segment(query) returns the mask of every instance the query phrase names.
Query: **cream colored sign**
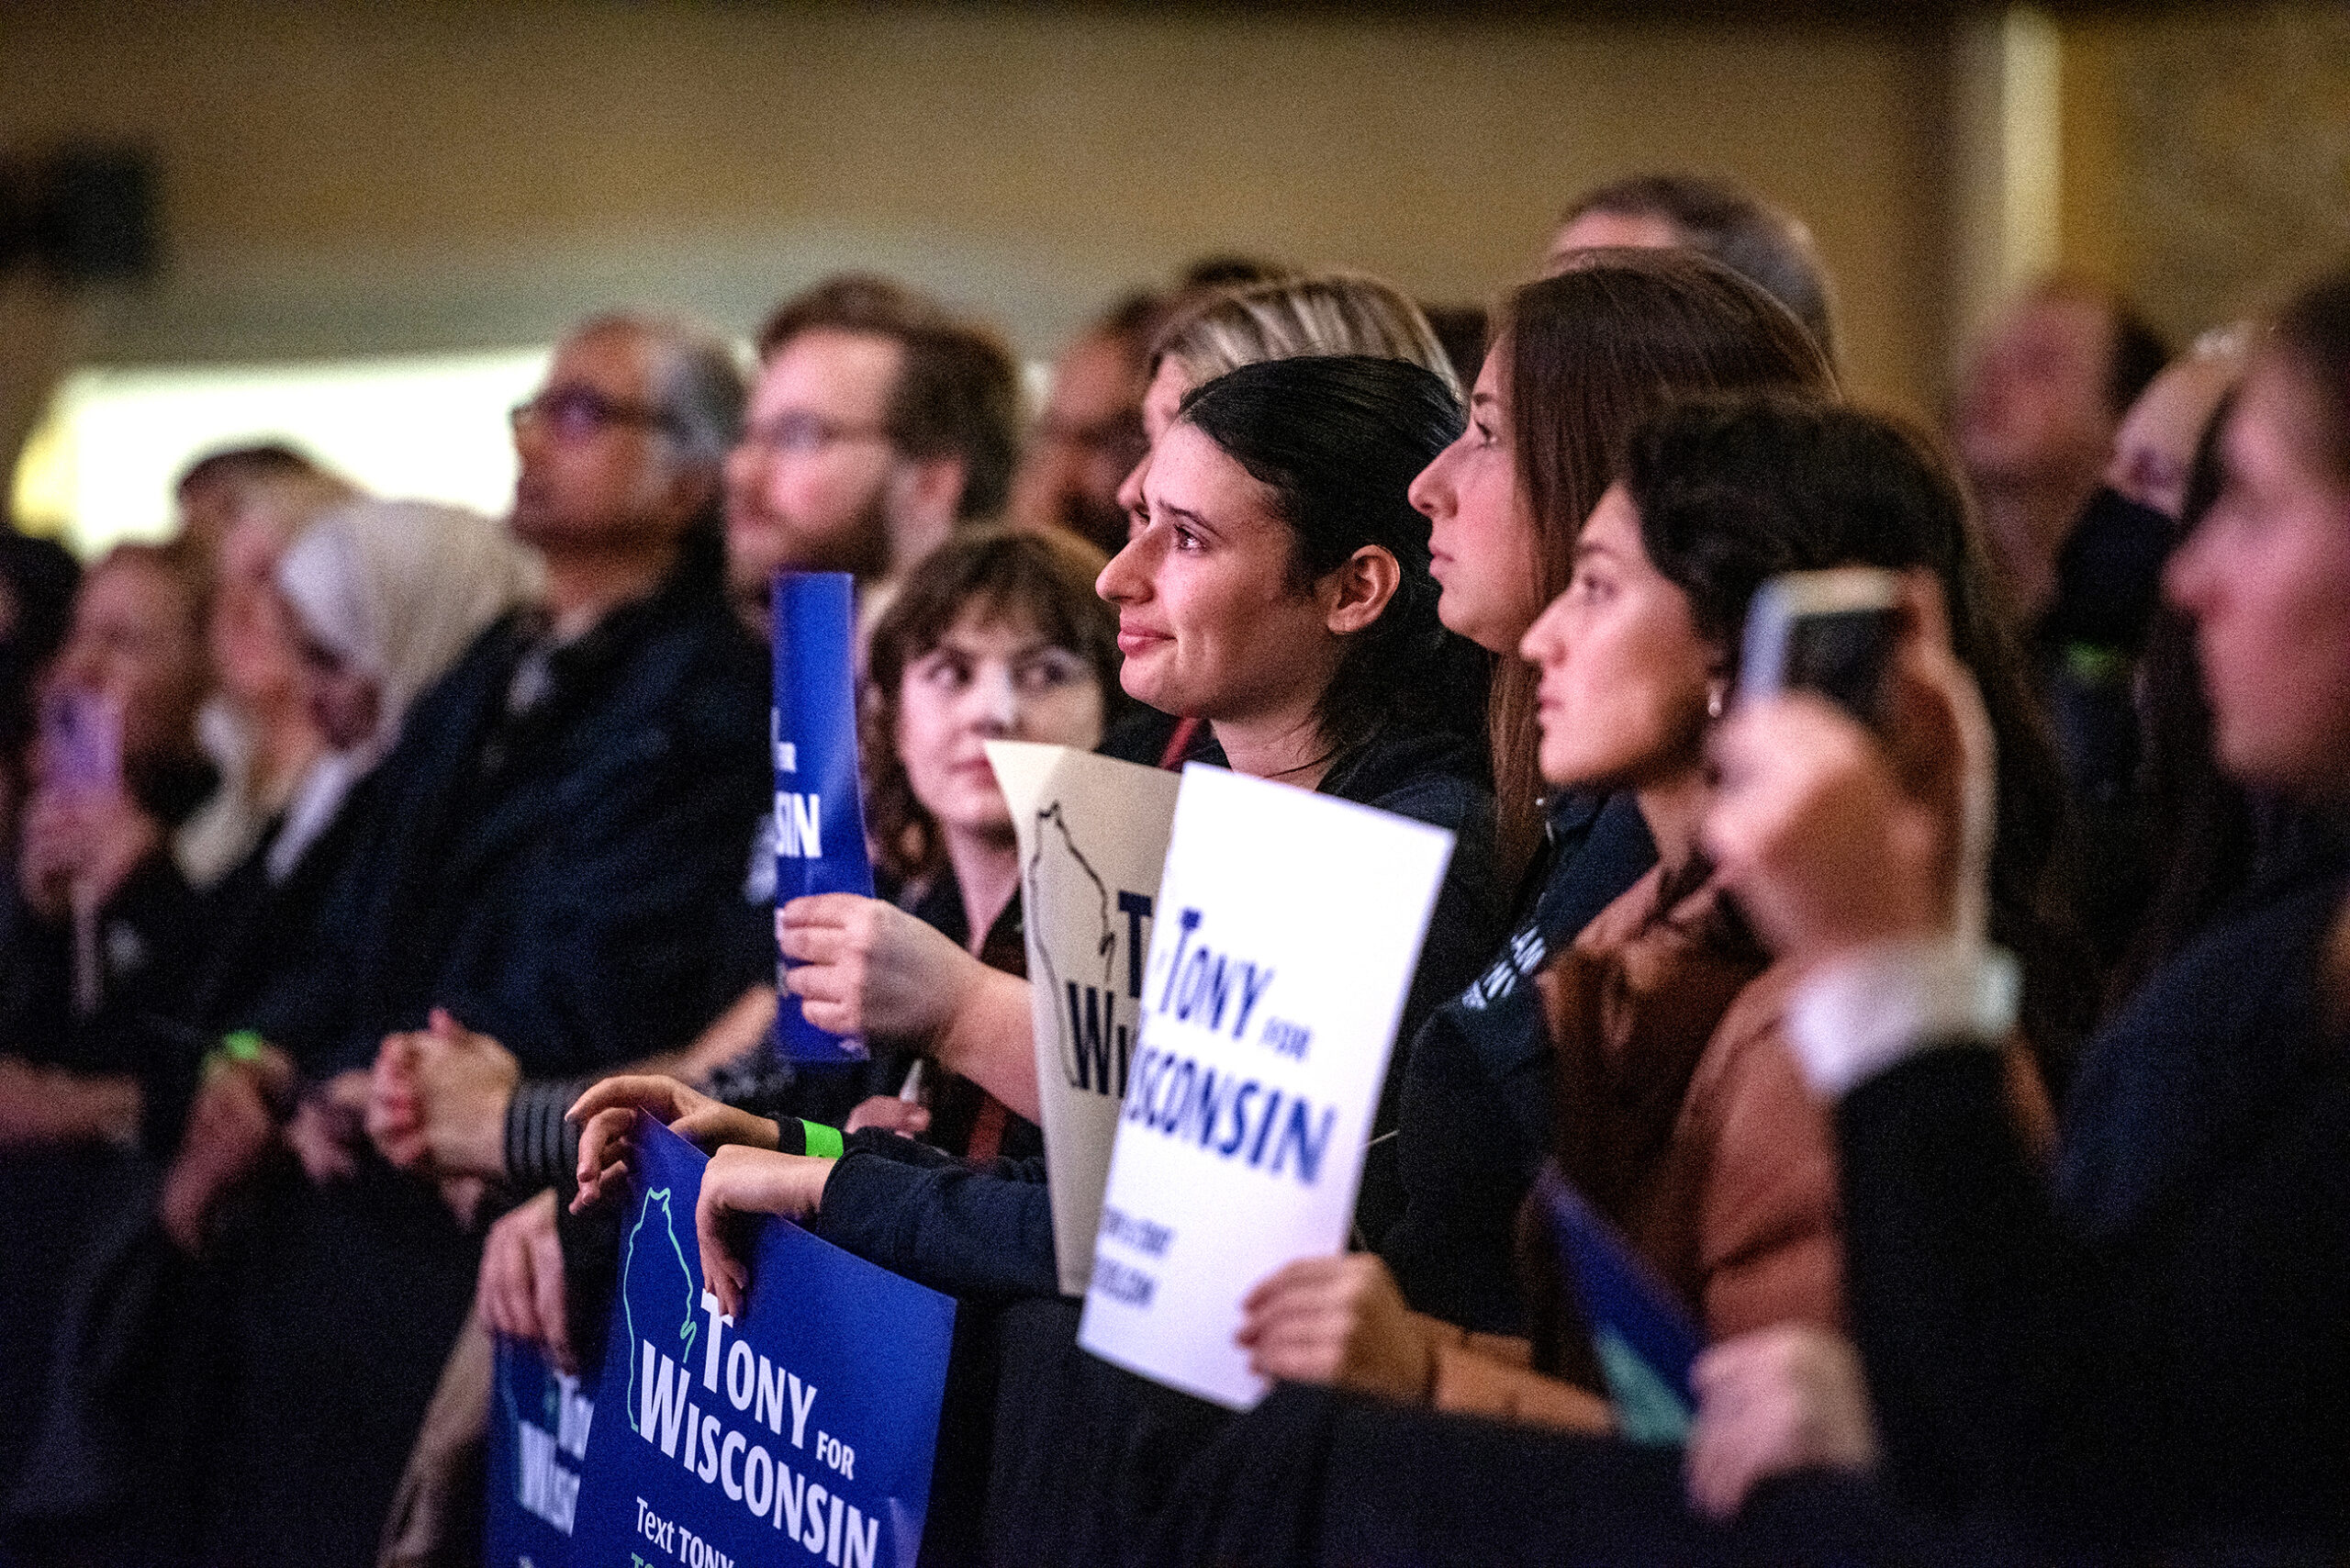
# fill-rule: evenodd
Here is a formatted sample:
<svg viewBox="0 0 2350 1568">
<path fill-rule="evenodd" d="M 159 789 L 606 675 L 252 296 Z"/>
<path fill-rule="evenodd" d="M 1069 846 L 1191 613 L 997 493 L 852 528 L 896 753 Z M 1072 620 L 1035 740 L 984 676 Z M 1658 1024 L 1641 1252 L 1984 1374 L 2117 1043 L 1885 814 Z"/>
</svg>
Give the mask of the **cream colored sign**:
<svg viewBox="0 0 2350 1568">
<path fill-rule="evenodd" d="M 1142 969 L 1180 783 L 1178 775 L 1060 747 L 998 741 L 986 747 L 1013 814 L 1020 855 L 1034 1032 L 1060 1289 L 1072 1296 L 1087 1290 L 1110 1157 L 1139 1019 Z"/>
</svg>

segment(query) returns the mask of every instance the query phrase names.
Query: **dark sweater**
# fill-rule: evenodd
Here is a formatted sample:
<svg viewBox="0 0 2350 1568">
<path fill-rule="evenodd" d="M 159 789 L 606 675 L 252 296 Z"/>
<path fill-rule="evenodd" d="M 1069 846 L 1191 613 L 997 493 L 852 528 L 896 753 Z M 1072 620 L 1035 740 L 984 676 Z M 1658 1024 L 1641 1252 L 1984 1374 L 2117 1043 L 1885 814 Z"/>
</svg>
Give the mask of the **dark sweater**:
<svg viewBox="0 0 2350 1568">
<path fill-rule="evenodd" d="M 370 1063 L 386 1032 L 420 1027 L 434 1004 L 504 1044 L 532 1074 L 556 1075 L 615 1064 L 688 1043 L 741 989 L 723 931 L 743 883 L 740 829 L 770 801 L 771 777 L 763 742 L 767 684 L 764 656 L 725 604 L 718 563 L 698 539 L 654 596 L 612 610 L 586 635 L 541 655 L 541 629 L 520 614 L 495 623 L 408 713 L 398 745 L 375 772 L 374 828 L 336 888 L 332 913 L 343 938 L 333 955 L 337 995 L 291 1044 L 322 1071 Z M 520 670 L 543 655 L 546 695 L 517 711 L 512 699 Z"/>
<path fill-rule="evenodd" d="M 652 597 L 612 610 L 589 633 L 546 656 L 545 695 L 534 704 L 510 701 L 518 669 L 537 656 L 535 628 L 517 617 L 497 623 L 408 713 L 399 744 L 376 771 L 369 831 L 336 882 L 326 918 L 341 941 L 309 990 L 314 1012 L 284 1039 L 314 1077 L 368 1063 L 386 1030 L 418 1027 L 436 1003 L 503 1043 L 536 1075 L 590 1070 L 684 1042 L 723 1004 L 714 935 L 724 904 L 741 896 L 741 829 L 770 794 L 764 737 L 765 664 L 725 603 L 713 540 L 699 540 Z M 211 1491 L 221 1505 L 207 1522 L 207 1551 L 240 1562 L 365 1561 L 449 1345 L 474 1294 L 480 1238 L 457 1226 L 431 1188 L 365 1158 L 352 1181 L 316 1188 L 289 1171 L 256 1183 L 247 1243 L 223 1246 L 232 1328 Z"/>
<path fill-rule="evenodd" d="M 1525 1332 L 1514 1263 L 1516 1213 L 1551 1145 L 1555 1076 L 1549 1034 L 1532 977 L 1600 912 L 1646 873 L 1655 861 L 1654 845 L 1632 797 L 1572 798 L 1553 812 L 1550 824 L 1549 865 L 1529 911 L 1484 973 L 1462 993 L 1435 1011 L 1413 1044 L 1402 1092 L 1397 1151 L 1404 1199 L 1403 1215 L 1380 1249 L 1414 1309 L 1480 1332 L 1516 1334 Z"/>
<path fill-rule="evenodd" d="M 2324 940 L 2343 904 L 2341 877 L 2308 877 L 2217 927 L 2159 972 L 2090 1047 L 2071 1093 L 2053 1183 L 2039 1177 L 2007 1115 L 1998 1058 L 1979 1049 L 1927 1051 L 1852 1091 L 1838 1108 L 1854 1327 L 1875 1395 L 1891 1477 L 1905 1493 L 1938 1509 L 2001 1512 L 2051 1531 L 2140 1541 L 2350 1540 L 2350 1056 L 2323 1025 L 2314 980 Z"/>
</svg>

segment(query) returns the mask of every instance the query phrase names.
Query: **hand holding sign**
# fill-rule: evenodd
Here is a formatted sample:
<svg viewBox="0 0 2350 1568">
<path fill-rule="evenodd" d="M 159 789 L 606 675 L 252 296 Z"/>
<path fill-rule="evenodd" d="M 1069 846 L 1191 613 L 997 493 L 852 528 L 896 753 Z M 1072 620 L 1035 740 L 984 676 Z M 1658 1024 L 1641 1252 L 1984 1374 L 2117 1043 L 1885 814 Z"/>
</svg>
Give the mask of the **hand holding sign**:
<svg viewBox="0 0 2350 1568">
<path fill-rule="evenodd" d="M 557 1367 L 571 1373 L 579 1371 L 577 1358 L 570 1343 L 562 1252 L 556 1231 L 555 1193 L 551 1189 L 541 1192 L 490 1225 L 485 1239 L 477 1289 L 478 1307 L 487 1327 L 500 1337 L 538 1346 Z"/>
<path fill-rule="evenodd" d="M 1268 1386 L 1237 1341 L 1246 1289 L 1294 1260 L 1339 1252 L 1347 1236 L 1388 1054 L 1453 840 L 1445 831 L 1326 797 L 1193 764 L 1183 776 L 1141 990 L 1142 1034 L 1121 1110 L 1080 1341 L 1090 1351 L 1174 1387 L 1237 1408 L 1252 1406 Z"/>
<path fill-rule="evenodd" d="M 1266 1379 L 1331 1385 L 1405 1401 L 1425 1400 L 1434 1379 L 1434 1351 L 1383 1262 L 1374 1254 L 1359 1253 L 1337 1257 L 1304 1258 L 1288 1264 L 1256 1287 L 1242 1303 L 1246 1317 L 1236 1341 L 1249 1353 L 1250 1369 Z"/>
<path fill-rule="evenodd" d="M 771 748 L 775 777 L 774 821 L 778 941 L 782 942 L 789 905 L 811 894 L 838 893 L 870 897 L 874 890 L 866 842 L 857 754 L 853 581 L 847 574 L 782 572 L 776 577 L 772 595 L 775 708 L 771 711 Z M 775 1038 L 790 1058 L 836 1061 L 866 1055 L 853 1031 L 838 1030 L 805 1014 L 793 978 L 795 958 L 787 949 L 778 956 L 779 1007 Z"/>
<path fill-rule="evenodd" d="M 800 1222 L 819 1210 L 825 1183 L 836 1161 L 833 1159 L 787 1154 L 736 1146 L 718 1149 L 705 1170 L 695 1216 L 704 1277 L 726 1314 L 736 1316 L 745 1312 L 751 1282 L 742 1219 L 771 1216 Z"/>
<path fill-rule="evenodd" d="M 988 973 L 979 961 L 920 918 L 878 899 L 834 893 L 800 898 L 785 906 L 778 917 L 779 949 L 789 965 L 784 980 L 808 1022 L 832 1033 L 886 1039 L 919 1047 L 929 1044 L 950 1025 L 966 992 Z"/>
<path fill-rule="evenodd" d="M 771 1217 L 751 1223 L 742 1256 L 769 1285 L 730 1315 L 705 1284 L 693 1229 L 707 1180 L 732 1180 L 667 1131 L 647 1120 L 636 1132 L 636 1188 L 623 1224 L 617 1290 L 577 1501 L 574 1560 L 583 1563 L 805 1563 L 836 1568 L 912 1564 L 919 1551 L 954 1314 L 954 1304 Z M 749 1170 L 758 1162 L 728 1151 L 720 1159 Z"/>
<path fill-rule="evenodd" d="M 711 1097 L 672 1078 L 652 1075 L 610 1077 L 591 1086 L 565 1114 L 567 1119 L 582 1126 L 575 1213 L 583 1212 L 601 1196 L 606 1184 L 627 1172 L 627 1157 L 640 1110 L 705 1152 L 733 1144 L 770 1150 L 778 1147 L 780 1130 L 778 1124 Z"/>
</svg>

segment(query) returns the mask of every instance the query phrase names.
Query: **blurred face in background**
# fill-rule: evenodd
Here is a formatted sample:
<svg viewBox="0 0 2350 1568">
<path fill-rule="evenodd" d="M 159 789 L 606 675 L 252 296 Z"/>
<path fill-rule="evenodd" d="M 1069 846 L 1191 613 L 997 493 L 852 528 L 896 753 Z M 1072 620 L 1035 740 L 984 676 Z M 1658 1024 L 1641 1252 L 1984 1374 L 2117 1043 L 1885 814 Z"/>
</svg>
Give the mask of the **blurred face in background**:
<svg viewBox="0 0 2350 1568">
<path fill-rule="evenodd" d="M 889 572 L 893 493 L 910 483 L 912 466 L 896 449 L 885 422 L 904 355 L 901 343 L 879 334 L 818 328 L 796 334 L 778 347 L 763 366 L 750 401 L 744 433 L 726 464 L 726 512 L 730 569 L 738 589 L 763 592 L 767 578 L 778 567 L 847 571 L 868 577 Z"/>
<path fill-rule="evenodd" d="M 203 637 L 193 593 L 181 575 L 150 557 L 118 551 L 87 574 L 75 600 L 72 626 L 50 677 L 55 686 L 105 698 L 120 716 L 122 757 L 130 762 L 189 754 L 194 748 L 194 718 L 207 688 Z"/>
<path fill-rule="evenodd" d="M 1012 816 L 983 749 L 990 740 L 1012 740 L 1091 749 L 1101 741 L 1106 697 L 1084 655 L 1048 641 L 1024 615 L 968 610 L 934 647 L 907 663 L 901 680 L 895 739 L 912 794 L 946 832 L 1003 840 L 1013 837 Z"/>
<path fill-rule="evenodd" d="M 1494 653 L 1510 655 L 1542 609 L 1532 515 L 1518 483 L 1505 385 L 1508 355 L 1505 342 L 1488 354 L 1472 394 L 1467 428 L 1415 481 L 1410 491 L 1411 504 L 1431 519 L 1431 572 L 1440 586 L 1439 618 L 1448 628 Z"/>
<path fill-rule="evenodd" d="M 249 713 L 302 700 L 302 664 L 299 644 L 274 580 L 276 560 L 283 552 L 283 534 L 265 521 L 241 516 L 224 534 L 217 558 L 215 593 L 206 633 L 215 678 L 222 693 Z"/>
<path fill-rule="evenodd" d="M 355 667 L 340 653 L 298 626 L 295 629 L 303 669 L 306 704 L 308 716 L 328 746 L 337 751 L 352 751 L 373 739 L 381 722 L 381 686 L 372 676 Z M 290 621 L 297 619 L 289 606 L 285 611 Z"/>
<path fill-rule="evenodd" d="M 1011 514 L 1025 527 L 1064 527 L 1113 554 L 1124 543 L 1126 514 L 1118 498 L 1122 484 L 1147 450 L 1140 411 L 1145 388 L 1126 341 L 1097 332 L 1074 343 L 1055 366 L 1048 399 L 1033 428 L 1013 482 Z"/>
<path fill-rule="evenodd" d="M 1628 214 L 1593 210 L 1562 226 L 1554 236 L 1547 252 L 1544 270 L 1546 277 L 1565 271 L 1578 253 L 1595 249 L 1677 249 L 1687 243 L 1684 234 L 1670 218 L 1655 214 Z"/>
<path fill-rule="evenodd" d="M 1965 468 L 1979 485 L 2094 484 L 2114 444 L 2115 420 L 2107 400 L 2114 328 L 2106 308 L 2097 301 L 2058 294 L 2034 297 L 2019 303 L 1996 320 L 1971 355 L 1962 381 L 1956 411 L 1955 441 Z"/>
<path fill-rule="evenodd" d="M 671 434 L 657 396 L 657 349 L 645 336 L 623 327 L 609 327 L 575 337 L 557 349 L 544 386 L 514 413 L 514 443 L 520 464 L 511 521 L 517 538 L 549 554 L 640 550 L 674 542 L 708 498 L 713 480 L 706 470 L 687 461 Z"/>
<path fill-rule="evenodd" d="M 1544 610 L 1526 635 L 1521 654 L 1541 668 L 1539 706 L 1541 775 L 1552 784 L 1638 790 L 1676 778 L 1702 767 L 1709 688 L 1717 678 L 1719 653 L 1698 634 L 1687 598 L 1647 556 L 1635 508 L 1621 486 L 1605 492 L 1581 532 L 1570 587 Z"/>
<path fill-rule="evenodd" d="M 2206 693 L 2212 710 L 2214 744 L 2221 764 L 2239 781 L 2309 798 L 2337 799 L 2350 793 L 2350 488 L 2316 413 L 2316 396 L 2301 368 L 2278 356 L 2264 361 L 2249 375 L 2222 439 L 2223 479 L 2214 505 L 2169 565 L 2165 584 L 2170 599 L 2195 618 Z"/>
<path fill-rule="evenodd" d="M 1141 406 L 1141 416 L 1146 442 L 1144 453 L 1119 487 L 1116 498 L 1118 506 L 1131 522 L 1145 506 L 1144 488 L 1151 451 L 1174 423 L 1180 405 L 1192 385 L 1188 370 L 1171 355 L 1162 358 L 1146 388 Z"/>
</svg>

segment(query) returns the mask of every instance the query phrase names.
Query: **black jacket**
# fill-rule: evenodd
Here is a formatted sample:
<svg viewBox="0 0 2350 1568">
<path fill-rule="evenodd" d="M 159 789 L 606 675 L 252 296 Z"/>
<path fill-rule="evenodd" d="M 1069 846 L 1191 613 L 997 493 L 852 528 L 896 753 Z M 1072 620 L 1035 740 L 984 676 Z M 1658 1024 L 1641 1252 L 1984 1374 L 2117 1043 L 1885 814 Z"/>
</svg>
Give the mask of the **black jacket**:
<svg viewBox="0 0 2350 1568">
<path fill-rule="evenodd" d="M 2344 1544 L 2350 1529 L 2350 1055 L 2323 1020 L 2315 975 L 2345 889 L 2340 876 L 2313 876 L 2221 924 L 2158 973 L 2090 1047 L 2072 1090 L 2053 1185 L 2036 1171 L 2008 1119 L 1998 1058 L 1975 1048 L 1929 1051 L 1852 1090 L 1838 1108 L 1852 1311 L 1895 1482 L 1937 1509 L 2000 1512 L 2053 1532 L 2174 1544 L 2220 1538 Z"/>
<path fill-rule="evenodd" d="M 975 1473 L 985 1471 L 985 1514 L 925 1540 L 926 1562 L 1111 1562 L 1160 1504 L 1183 1465 L 1229 1418 L 1227 1412 L 1101 1361 L 1075 1344 L 1081 1305 L 1058 1296 L 1048 1192 L 1039 1164 L 979 1171 L 892 1159 L 890 1146 L 877 1140 L 846 1153 L 834 1169 L 818 1223 L 824 1235 L 912 1277 L 964 1296 L 957 1345 L 975 1344 L 951 1372 L 946 1427 L 969 1432 L 974 1400 L 994 1412 L 984 1443 L 941 1444 L 941 1475 L 958 1495 L 980 1495 Z M 1481 746 L 1465 737 L 1410 733 L 1382 737 L 1332 767 L 1322 791 L 1449 829 L 1458 840 L 1404 1012 L 1398 1040 L 1409 1042 L 1436 1003 L 1460 991 L 1491 953 L 1505 922 L 1490 855 L 1491 804 Z M 1377 1175 L 1388 1143 L 1374 1148 L 1357 1209 L 1358 1228 L 1380 1227 L 1401 1204 L 1389 1159 L 1385 1199 Z M 1405 1051 L 1399 1047 L 1373 1130 L 1393 1128 Z"/>
<path fill-rule="evenodd" d="M 697 542 L 655 595 L 611 612 L 588 634 L 551 655 L 549 694 L 518 718 L 508 698 L 536 629 L 522 614 L 498 622 L 409 712 L 399 745 L 375 773 L 373 830 L 335 892 L 334 988 L 296 1043 L 324 1071 L 367 1063 L 386 1032 L 420 1027 L 435 1004 L 504 1044 L 534 1076 L 588 1070 L 686 1044 L 736 992 L 723 932 L 742 892 L 742 825 L 766 808 L 771 790 L 765 744 L 767 681 L 763 653 L 726 607 L 718 565 Z"/>
<path fill-rule="evenodd" d="M 1514 1260 L 1516 1214 L 1541 1162 L 1553 1146 L 1554 1058 L 1534 979 L 1551 954 L 1570 945 L 1590 921 L 1655 864 L 1654 846 L 1632 796 L 1572 797 L 1552 812 L 1548 847 L 1550 863 L 1531 908 L 1483 975 L 1430 1017 L 1411 1047 L 1401 1098 L 1397 1154 L 1404 1195 L 1403 1215 L 1380 1249 L 1408 1303 L 1418 1310 L 1483 1333 L 1525 1332 Z"/>
</svg>

